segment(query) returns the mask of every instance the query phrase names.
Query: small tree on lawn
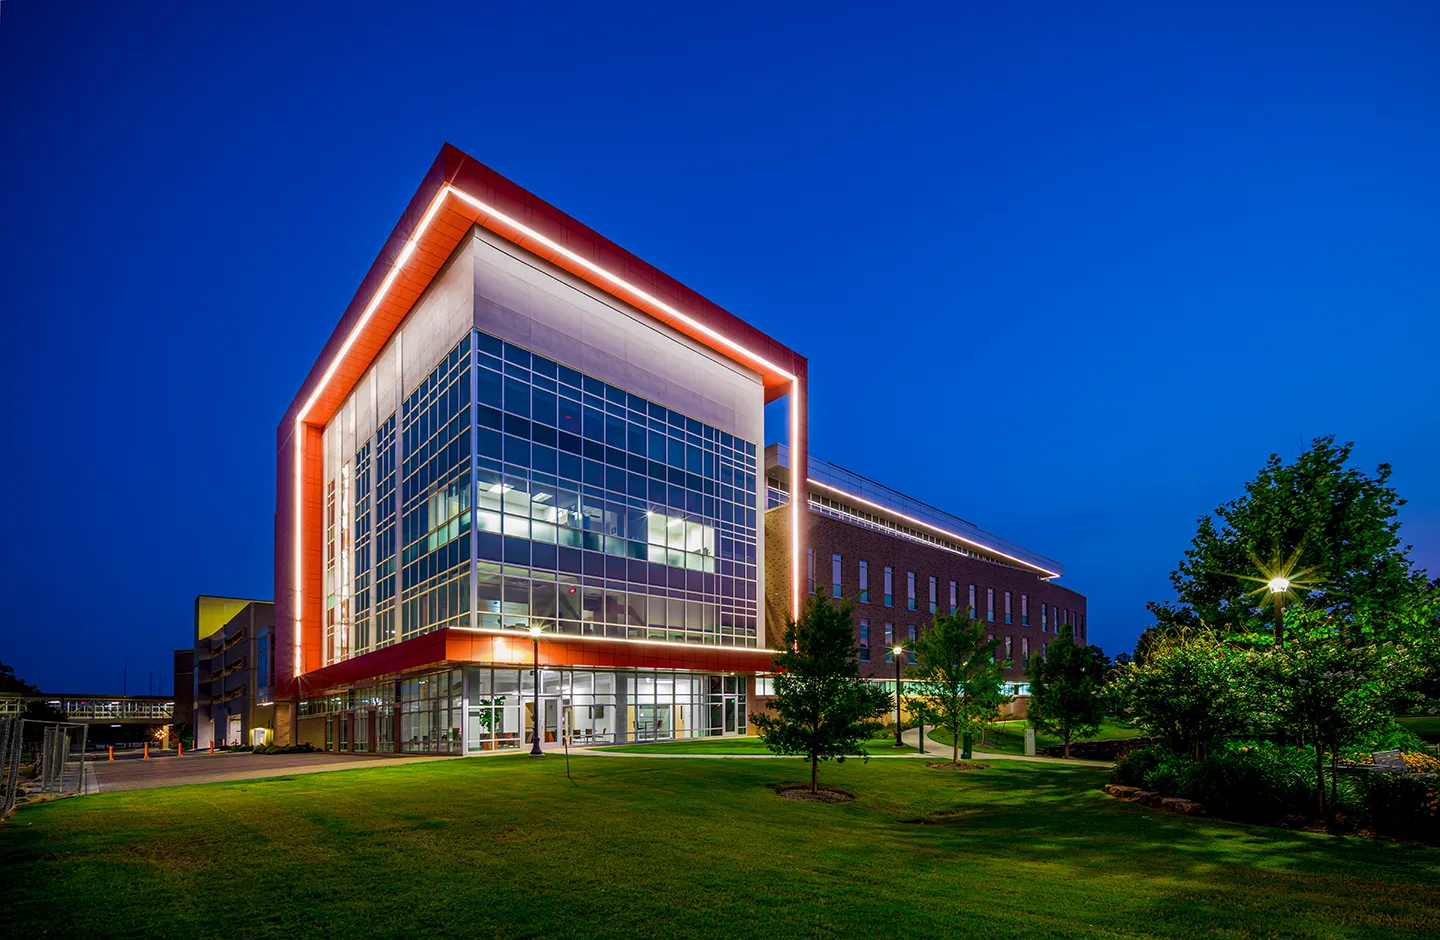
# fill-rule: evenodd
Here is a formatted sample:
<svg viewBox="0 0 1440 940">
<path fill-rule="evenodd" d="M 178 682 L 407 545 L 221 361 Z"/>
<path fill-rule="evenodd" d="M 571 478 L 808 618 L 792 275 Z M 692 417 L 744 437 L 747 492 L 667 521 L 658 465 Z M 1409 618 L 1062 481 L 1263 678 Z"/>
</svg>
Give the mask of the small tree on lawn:
<svg viewBox="0 0 1440 940">
<path fill-rule="evenodd" d="M 937 614 L 931 627 L 915 642 L 916 664 L 908 670 L 909 686 L 907 690 L 916 708 L 931 725 L 948 730 L 952 736 L 952 761 L 958 761 L 960 740 L 963 734 L 973 730 L 992 719 L 1009 697 L 1001 692 L 1007 662 L 997 662 L 995 653 L 1000 640 L 986 638 L 984 625 L 967 617 Z"/>
<path fill-rule="evenodd" d="M 1314 748 L 1318 814 L 1329 820 L 1334 812 L 1335 784 L 1333 774 L 1330 800 L 1326 799 L 1323 763 L 1327 751 L 1333 764 L 1339 751 L 1369 733 L 1390 723 L 1399 708 L 1410 703 L 1419 674 L 1411 653 L 1391 643 L 1357 643 L 1328 610 L 1288 610 L 1286 617 L 1290 640 L 1285 647 L 1271 651 L 1266 660 L 1265 676 L 1271 681 L 1276 711 L 1287 726 L 1298 730 Z"/>
<path fill-rule="evenodd" d="M 1156 640 L 1144 659 L 1114 670 L 1107 685 L 1108 696 L 1121 715 L 1165 746 L 1199 761 L 1216 745 L 1250 727 L 1263 708 L 1255 679 L 1255 654 L 1230 647 L 1208 631 L 1182 631 Z"/>
<path fill-rule="evenodd" d="M 1026 715 L 1036 727 L 1055 735 L 1063 741 L 1065 758 L 1069 757 L 1071 740 L 1087 738 L 1098 732 L 1106 710 L 1101 692 L 1106 673 L 1105 658 L 1100 648 L 1091 645 L 1081 646 L 1074 642 L 1073 626 L 1062 625 L 1060 636 L 1049 645 L 1044 656 L 1033 657 L 1025 670 L 1031 691 Z"/>
<path fill-rule="evenodd" d="M 750 718 L 768 748 L 777 754 L 805 756 L 811 765 L 811 792 L 818 789 L 818 763 L 832 758 L 841 763 L 848 756 L 869 757 L 863 745 L 880 726 L 876 719 L 892 707 L 892 698 L 878 685 L 860 678 L 852 616 L 853 608 L 848 602 L 833 606 L 822 596 L 811 597 L 798 621 L 788 617 L 782 641 L 774 660 L 777 671 L 769 713 L 753 713 Z"/>
</svg>

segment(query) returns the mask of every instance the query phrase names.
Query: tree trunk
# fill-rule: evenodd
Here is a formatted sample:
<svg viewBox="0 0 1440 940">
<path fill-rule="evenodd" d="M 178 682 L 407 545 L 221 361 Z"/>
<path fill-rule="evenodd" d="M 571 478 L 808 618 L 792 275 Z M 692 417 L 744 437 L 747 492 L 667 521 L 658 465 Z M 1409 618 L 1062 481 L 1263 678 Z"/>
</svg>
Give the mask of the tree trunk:
<svg viewBox="0 0 1440 940">
<path fill-rule="evenodd" d="M 818 757 L 812 757 L 812 769 L 811 792 L 814 793 L 818 792 Z"/>
<path fill-rule="evenodd" d="M 1067 735 L 1064 739 L 1064 746 L 1063 755 L 1066 759 L 1070 758 L 1070 737 Z"/>
<path fill-rule="evenodd" d="M 952 727 L 952 763 L 958 763 L 959 759 L 958 757 L 960 744 L 960 727 Z"/>
<path fill-rule="evenodd" d="M 1337 799 L 1336 753 L 1332 748 L 1331 755 L 1331 796 L 1329 806 L 1330 811 L 1333 816 L 1335 811 Z"/>
<path fill-rule="evenodd" d="M 1317 776 L 1317 799 L 1320 815 L 1323 820 L 1329 821 L 1325 796 L 1325 784 L 1321 748 L 1315 747 L 1315 764 Z"/>
</svg>

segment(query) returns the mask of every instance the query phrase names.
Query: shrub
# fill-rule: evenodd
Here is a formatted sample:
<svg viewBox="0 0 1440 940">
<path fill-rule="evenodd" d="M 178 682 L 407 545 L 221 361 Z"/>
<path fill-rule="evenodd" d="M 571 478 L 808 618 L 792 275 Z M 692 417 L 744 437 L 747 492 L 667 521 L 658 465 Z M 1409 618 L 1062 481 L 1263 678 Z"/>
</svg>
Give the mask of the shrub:
<svg viewBox="0 0 1440 940">
<path fill-rule="evenodd" d="M 1194 765 L 1186 777 L 1182 795 L 1203 804 L 1211 814 L 1237 820 L 1273 822 L 1289 814 L 1309 814 L 1316 807 L 1313 780 L 1314 755 L 1312 749 L 1286 748 L 1266 742 L 1234 745 L 1222 749 Z"/>
<path fill-rule="evenodd" d="M 1130 786 L 1143 787 L 1148 775 L 1160 761 L 1161 748 L 1157 747 L 1148 747 L 1134 750 L 1117 761 L 1110 779 L 1111 783 Z"/>
<path fill-rule="evenodd" d="M 1423 741 L 1411 732 L 1392 720 L 1388 725 L 1370 732 L 1352 746 L 1342 752 L 1347 758 L 1369 764 L 1369 757 L 1373 752 L 1394 750 L 1409 751 L 1422 751 L 1425 745 Z"/>
<path fill-rule="evenodd" d="M 1440 782 L 1433 778 L 1423 778 L 1391 773 L 1364 773 L 1353 778 L 1365 821 L 1379 833 L 1401 838 L 1435 843 L 1440 842 Z"/>
<path fill-rule="evenodd" d="M 269 744 L 256 746 L 253 752 L 259 754 L 280 754 L 313 753 L 319 752 L 321 750 L 308 742 L 302 742 L 298 744 L 282 745 Z"/>
<path fill-rule="evenodd" d="M 1169 751 L 1162 751 L 1155 765 L 1145 776 L 1145 789 L 1168 795 L 1182 795 L 1188 788 L 1189 779 L 1195 765 L 1187 756 Z"/>
</svg>

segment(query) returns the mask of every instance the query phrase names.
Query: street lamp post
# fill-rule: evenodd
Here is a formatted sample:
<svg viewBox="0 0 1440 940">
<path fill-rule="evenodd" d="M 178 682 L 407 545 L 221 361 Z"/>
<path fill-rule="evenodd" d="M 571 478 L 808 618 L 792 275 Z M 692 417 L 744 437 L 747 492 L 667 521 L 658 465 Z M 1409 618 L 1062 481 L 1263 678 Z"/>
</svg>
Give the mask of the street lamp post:
<svg viewBox="0 0 1440 940">
<path fill-rule="evenodd" d="M 896 667 L 896 710 L 897 714 L 895 747 L 903 747 L 902 734 L 901 701 L 901 657 L 904 652 L 904 646 L 897 645 L 892 649 Z"/>
<path fill-rule="evenodd" d="M 1283 601 L 1290 588 L 1290 580 L 1283 576 L 1277 576 L 1268 581 L 1266 585 L 1274 599 L 1276 641 L 1277 647 L 1283 648 L 1284 642 L 1283 611 Z"/>
<path fill-rule="evenodd" d="M 532 625 L 529 629 L 533 644 L 533 699 L 532 746 L 529 757 L 544 757 L 541 745 L 541 737 L 540 700 L 539 696 L 540 686 L 540 675 L 538 665 L 538 640 L 542 632 L 542 628 L 537 625 Z"/>
</svg>

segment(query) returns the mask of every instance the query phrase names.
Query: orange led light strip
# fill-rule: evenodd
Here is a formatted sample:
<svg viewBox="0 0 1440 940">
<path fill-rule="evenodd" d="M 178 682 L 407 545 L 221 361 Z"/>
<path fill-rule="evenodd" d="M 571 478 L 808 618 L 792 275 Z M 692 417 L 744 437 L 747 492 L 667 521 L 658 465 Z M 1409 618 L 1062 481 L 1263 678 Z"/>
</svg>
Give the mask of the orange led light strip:
<svg viewBox="0 0 1440 940">
<path fill-rule="evenodd" d="M 1061 577 L 1060 573 L 1051 571 L 1033 563 L 1006 553 L 988 545 L 939 527 L 920 519 L 907 515 L 892 508 L 866 499 L 833 486 L 807 477 L 809 484 L 831 491 L 853 501 L 864 504 L 911 523 L 925 527 L 946 536 L 995 554 L 1030 568 L 1043 572 L 1049 577 Z M 797 502 L 792 498 L 791 503 Z"/>
<path fill-rule="evenodd" d="M 452 195 L 529 240 L 533 240 L 645 303 L 653 306 L 764 368 L 790 381 L 792 445 L 799 414 L 799 382 L 796 376 L 674 307 L 477 198 L 447 183 L 441 187 L 403 249 L 297 415 L 295 422 L 294 615 L 294 676 L 302 676 L 303 654 L 302 640 L 303 582 L 303 503 L 301 496 L 303 481 L 303 444 L 305 419 L 337 371 L 340 365 L 416 250 L 418 241 L 428 229 L 442 204 Z M 792 614 L 798 618 L 800 611 L 800 582 L 798 560 L 801 511 L 792 504 Z"/>
<path fill-rule="evenodd" d="M 775 651 L 762 647 L 740 647 L 661 640 L 638 639 L 543 632 L 539 638 L 545 640 L 564 641 L 571 640 L 667 646 L 700 651 L 720 651 L 764 654 L 768 657 L 772 657 Z M 531 635 L 523 631 L 492 628 L 458 627 L 449 627 L 451 630 L 513 638 L 527 642 L 531 641 Z"/>
</svg>

